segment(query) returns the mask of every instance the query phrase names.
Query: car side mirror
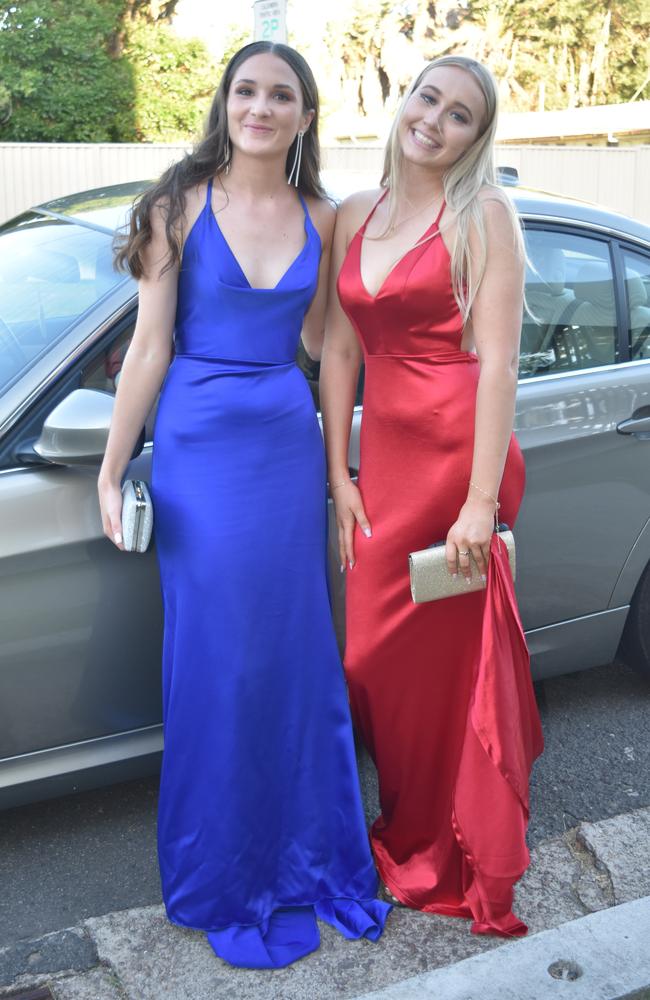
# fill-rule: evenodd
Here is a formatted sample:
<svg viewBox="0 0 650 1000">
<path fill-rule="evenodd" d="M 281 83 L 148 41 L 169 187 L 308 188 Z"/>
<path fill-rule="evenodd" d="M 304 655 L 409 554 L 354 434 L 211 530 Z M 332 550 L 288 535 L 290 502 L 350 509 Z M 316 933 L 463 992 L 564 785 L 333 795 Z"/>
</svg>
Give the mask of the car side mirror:
<svg viewBox="0 0 650 1000">
<path fill-rule="evenodd" d="M 101 462 L 105 451 L 114 405 L 114 395 L 98 390 L 81 388 L 73 391 L 67 396 L 49 413 L 44 422 L 41 433 L 33 445 L 34 452 L 47 462 L 59 465 L 93 465 Z"/>
</svg>

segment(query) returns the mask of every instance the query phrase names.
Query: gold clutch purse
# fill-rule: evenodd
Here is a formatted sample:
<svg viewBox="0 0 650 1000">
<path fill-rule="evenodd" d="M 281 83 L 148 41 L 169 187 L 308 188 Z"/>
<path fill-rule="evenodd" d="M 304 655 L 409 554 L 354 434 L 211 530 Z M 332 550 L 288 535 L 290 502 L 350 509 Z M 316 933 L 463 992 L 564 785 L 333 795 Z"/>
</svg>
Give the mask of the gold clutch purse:
<svg viewBox="0 0 650 1000">
<path fill-rule="evenodd" d="M 409 553 L 409 563 L 411 594 L 414 603 L 423 603 L 473 592 L 484 588 L 485 584 L 471 555 L 470 564 L 472 572 L 471 580 L 468 584 L 460 572 L 454 579 L 448 570 L 445 555 L 445 541 L 441 541 L 426 549 Z M 506 544 L 513 581 L 516 571 L 515 543 L 513 534 L 505 524 L 499 527 L 499 538 Z"/>
</svg>

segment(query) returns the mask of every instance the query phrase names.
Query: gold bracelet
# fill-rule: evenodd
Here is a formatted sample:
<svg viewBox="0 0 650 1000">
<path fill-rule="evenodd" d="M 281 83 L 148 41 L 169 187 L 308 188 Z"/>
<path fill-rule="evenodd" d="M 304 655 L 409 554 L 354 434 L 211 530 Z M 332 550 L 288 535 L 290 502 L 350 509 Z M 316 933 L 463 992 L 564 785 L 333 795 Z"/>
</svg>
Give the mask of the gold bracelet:
<svg viewBox="0 0 650 1000">
<path fill-rule="evenodd" d="M 348 484 L 352 480 L 345 480 L 333 485 L 331 483 L 330 486 L 330 492 L 332 492 L 337 489 L 343 486 Z"/>
<path fill-rule="evenodd" d="M 470 480 L 469 485 L 490 499 L 495 505 L 497 512 L 501 505 L 497 498 L 494 497 L 489 493 Z"/>
</svg>

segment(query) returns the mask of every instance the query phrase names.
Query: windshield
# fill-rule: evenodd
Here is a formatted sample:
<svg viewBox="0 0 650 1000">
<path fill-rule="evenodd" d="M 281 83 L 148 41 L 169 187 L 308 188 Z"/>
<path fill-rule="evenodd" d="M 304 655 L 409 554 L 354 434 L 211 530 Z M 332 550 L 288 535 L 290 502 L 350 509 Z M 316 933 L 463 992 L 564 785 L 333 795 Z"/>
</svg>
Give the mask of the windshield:
<svg viewBox="0 0 650 1000">
<path fill-rule="evenodd" d="M 28 213 L 0 227 L 0 395 L 42 357 L 86 313 L 109 291 L 126 278 L 116 272 L 112 268 L 111 234 L 76 225 L 70 222 Z"/>
</svg>

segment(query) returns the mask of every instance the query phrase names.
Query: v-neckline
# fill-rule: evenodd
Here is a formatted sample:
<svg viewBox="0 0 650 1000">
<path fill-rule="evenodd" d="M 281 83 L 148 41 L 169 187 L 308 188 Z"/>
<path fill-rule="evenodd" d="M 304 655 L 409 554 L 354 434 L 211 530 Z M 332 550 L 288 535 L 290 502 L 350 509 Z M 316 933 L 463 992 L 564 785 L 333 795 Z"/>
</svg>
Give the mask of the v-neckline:
<svg viewBox="0 0 650 1000">
<path fill-rule="evenodd" d="M 446 205 L 444 197 L 438 213 L 435 219 L 427 228 L 422 235 L 389 269 L 374 295 L 369 292 L 362 274 L 362 255 L 363 243 L 367 226 L 379 205 L 388 196 L 388 189 L 375 204 L 361 227 L 356 234 L 358 241 L 358 268 L 359 280 L 363 291 L 369 300 L 373 302 L 377 300 L 387 283 L 404 259 L 420 246 L 433 228 L 438 226 Z M 433 235 L 439 235 L 439 230 Z"/>
<path fill-rule="evenodd" d="M 253 286 L 250 281 L 228 241 L 218 221 L 212 205 L 212 186 L 205 206 L 211 219 L 220 235 L 227 250 L 239 271 L 250 291 L 270 292 L 275 291 L 286 278 L 303 255 L 309 243 L 309 237 L 308 222 L 309 218 L 307 206 L 302 197 L 299 196 L 304 215 L 304 223 L 305 241 L 302 247 L 289 264 L 274 286 L 266 287 Z"/>
</svg>

